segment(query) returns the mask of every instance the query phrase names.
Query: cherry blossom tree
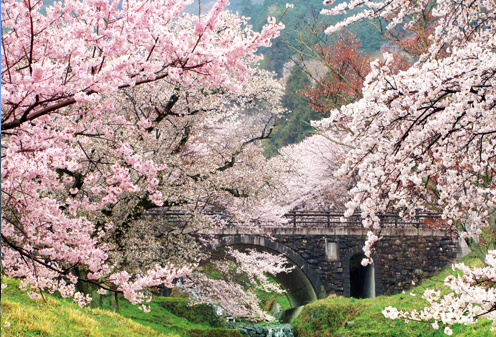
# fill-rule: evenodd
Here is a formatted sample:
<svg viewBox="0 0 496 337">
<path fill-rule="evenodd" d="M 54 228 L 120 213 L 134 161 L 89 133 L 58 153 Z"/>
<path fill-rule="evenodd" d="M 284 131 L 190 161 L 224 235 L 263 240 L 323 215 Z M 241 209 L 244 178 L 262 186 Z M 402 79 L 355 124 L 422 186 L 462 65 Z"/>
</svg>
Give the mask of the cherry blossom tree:
<svg viewBox="0 0 496 337">
<path fill-rule="evenodd" d="M 381 228 L 378 213 L 393 210 L 406 217 L 413 215 L 419 209 L 433 210 L 442 213 L 444 228 L 456 229 L 487 266 L 483 268 L 469 268 L 461 264 L 454 265 L 463 271 L 463 276 L 446 278 L 445 282 L 454 292 L 445 296 L 430 290 L 423 294 L 431 306 L 419 312 L 403 313 L 389 307 L 384 313 L 387 317 L 430 322 L 436 329 L 442 324 L 446 325 L 445 333 L 452 334 L 449 325 L 456 323 L 475 323 L 481 316 L 495 321 L 494 278 L 495 230 L 494 217 L 496 190 L 494 180 L 496 165 L 495 85 L 496 47 L 495 2 L 491 1 L 420 1 L 394 0 L 383 2 L 361 0 L 342 3 L 322 13 L 334 15 L 355 7 L 362 7 L 363 11 L 327 29 L 325 33 L 331 33 L 352 23 L 367 18 L 380 21 L 388 30 L 397 27 L 411 28 L 423 20 L 427 9 L 435 20 L 435 27 L 429 35 L 429 43 L 421 52 L 417 62 L 407 70 L 394 74 L 391 69 L 392 55 L 384 54 L 385 62 L 374 61 L 371 65 L 372 70 L 364 82 L 363 99 L 330 113 L 330 117 L 320 122 L 319 127 L 347 128 L 349 132 L 345 142 L 353 147 L 339 173 L 358 171 L 358 185 L 351 190 L 352 199 L 347 205 L 349 215 L 360 206 L 365 227 Z M 365 253 L 370 258 L 377 235 L 370 234 Z M 483 245 L 477 243 L 477 236 Z"/>
<path fill-rule="evenodd" d="M 353 34 L 346 30 L 339 32 L 336 37 L 329 41 L 320 37 L 323 29 L 320 25 L 315 28 L 309 28 L 306 34 L 300 34 L 295 46 L 291 46 L 297 53 L 300 59 L 298 63 L 314 81 L 311 85 L 305 85 L 304 89 L 297 92 L 304 97 L 312 109 L 318 112 L 323 116 L 328 117 L 331 110 L 356 101 L 363 97 L 362 91 L 364 81 L 370 70 L 370 64 L 372 60 L 369 55 L 365 54 L 360 50 L 361 46 L 359 39 Z M 410 65 L 405 53 L 393 52 L 393 62 L 389 65 L 394 74 L 399 71 L 408 69 Z M 314 60 L 326 70 L 324 74 L 318 70 L 309 70 L 308 62 Z M 409 40 L 416 41 L 416 32 L 408 35 L 409 39 L 403 38 L 402 42 L 407 49 L 413 43 Z M 388 36 L 390 40 L 396 42 L 399 38 L 395 34 L 394 38 Z"/>
<path fill-rule="evenodd" d="M 260 141 L 268 136 L 271 123 L 280 110 L 278 103 L 282 92 L 281 87 L 266 70 L 247 75 L 248 80 L 241 93 L 219 90 L 207 91 L 190 87 L 182 88 L 176 83 L 163 82 L 152 90 L 125 91 L 119 101 L 118 112 L 138 123 L 150 113 L 156 114 L 156 110 L 165 111 L 163 121 L 147 126 L 147 131 L 142 134 L 114 131 L 114 141 L 126 141 L 135 153 L 151 154 L 166 167 L 156 176 L 159 180 L 156 188 L 162 195 L 165 211 L 153 210 L 155 215 L 147 214 L 146 210 L 157 206 L 147 200 L 149 195 L 146 191 L 120 197 L 117 202 L 99 216 L 115 222 L 115 229 L 107 232 L 120 261 L 133 261 L 140 266 L 181 256 L 179 260 L 194 261 L 201 257 L 202 246 L 198 242 L 206 231 L 226 225 L 250 225 L 250 220 L 263 218 L 257 210 L 262 200 L 277 186 L 282 184 L 283 174 L 278 167 L 269 164 L 261 152 Z M 103 147 L 92 155 L 100 161 L 116 161 L 120 157 L 108 153 L 107 148 Z M 181 211 L 181 217 L 171 220 L 167 215 L 167 211 Z M 223 221 L 217 221 L 220 216 L 211 214 L 212 208 L 221 210 Z M 140 172 L 132 174 L 134 181 L 139 181 Z M 89 148 L 98 149 L 98 143 Z M 158 251 L 168 252 L 159 255 Z"/>
<path fill-rule="evenodd" d="M 223 251 L 219 252 L 210 258 L 209 263 L 204 265 L 185 277 L 182 287 L 187 290 L 194 303 L 212 303 L 220 306 L 230 316 L 243 318 L 250 321 L 273 321 L 274 317 L 261 309 L 260 302 L 257 292 L 261 291 L 271 293 L 284 294 L 284 290 L 269 277 L 282 273 L 288 273 L 294 268 L 286 266 L 287 260 L 283 255 L 276 255 L 271 253 L 252 250 L 239 251 L 229 247 Z"/>
<path fill-rule="evenodd" d="M 439 23 L 436 16 L 432 15 L 432 11 L 436 5 L 437 1 L 432 1 L 425 3 L 421 9 L 412 15 L 408 25 L 397 25 L 394 27 L 385 28 L 379 20 L 375 26 L 379 31 L 387 40 L 391 41 L 394 47 L 399 48 L 411 58 L 417 58 L 427 52 L 432 43 L 430 37 Z"/>
<path fill-rule="evenodd" d="M 248 80 L 239 93 L 220 89 L 207 92 L 202 88 L 182 87 L 177 83 L 164 80 L 150 89 L 145 86 L 137 90 L 126 89 L 116 101 L 116 110 L 127 119 L 138 123 L 152 114 L 156 116 L 158 110 L 164 112 L 142 133 L 136 134 L 120 130 L 109 123 L 114 133 L 113 141 L 126 142 L 133 152 L 146 156 L 153 153 L 154 161 L 167 166 L 157 176 L 158 182 L 156 188 L 162 194 L 163 208 L 167 211 L 153 210 L 153 215 L 146 210 L 157 206 L 149 200 L 149 194 L 143 185 L 140 192 L 118 196 L 116 203 L 102 211 L 98 210 L 97 215 L 101 222 L 114 222 L 114 227 L 108 231 L 104 240 L 110 243 L 109 261 L 130 272 L 144 269 L 148 266 L 163 261 L 174 261 L 178 263 L 193 262 L 209 257 L 202 242 L 206 239 L 205 232 L 227 225 L 252 225 L 253 218 L 260 220 L 265 217 L 257 212 L 263 199 L 277 186 L 281 185 L 284 174 L 279 168 L 269 164 L 261 152 L 260 141 L 268 136 L 273 119 L 280 111 L 279 98 L 282 94 L 281 86 L 272 78 L 272 74 L 265 71 L 259 71 L 247 75 Z M 86 144 L 84 148 L 93 149 L 92 158 L 100 162 L 116 162 L 120 158 L 97 140 L 94 144 Z M 130 176 L 139 186 L 140 162 Z M 167 212 L 179 211 L 183 214 L 177 219 L 169 219 Z M 218 222 L 220 215 L 212 215 L 212 208 L 222 211 L 222 221 Z"/>
<path fill-rule="evenodd" d="M 121 293 L 133 303 L 139 304 L 148 298 L 142 289 L 162 283 L 170 285 L 173 279 L 188 274 L 193 268 L 192 264 L 175 264 L 165 261 L 133 275 L 124 269 L 115 270 L 108 260 L 118 242 L 105 239 L 110 235 L 125 237 L 124 227 L 137 219 L 147 207 L 189 201 L 189 186 L 209 175 L 210 189 L 230 194 L 244 194 L 240 188 L 215 180 L 215 173 L 241 179 L 242 172 L 226 173 L 249 151 L 258 152 L 248 134 L 239 136 L 243 141 L 230 144 L 231 132 L 224 136 L 224 144 L 232 145 L 224 152 L 219 152 L 220 141 L 205 150 L 205 144 L 185 145 L 186 141 L 207 136 L 218 138 L 226 126 L 215 132 L 208 127 L 226 117 L 207 113 L 216 104 L 213 98 L 209 107 L 198 109 L 198 92 L 208 101 L 215 91 L 240 91 L 254 71 L 250 65 L 260 57 L 253 54 L 259 46 L 267 46 L 283 27 L 272 18 L 260 33 L 255 33 L 239 18 L 227 15 L 223 10 L 229 2 L 220 0 L 203 16 L 181 14 L 188 1 L 171 0 L 146 2 L 130 0 L 121 2 L 67 0 L 45 7 L 47 14 L 42 14 L 42 1 L 7 1 L 2 3 L 2 272 L 10 276 L 22 278 L 22 286 L 33 297 L 39 297 L 42 291 L 58 292 L 65 297 L 72 297 L 82 305 L 90 301 L 89 296 L 76 291 L 75 285 L 84 282 Z M 162 89 L 167 96 L 166 105 L 142 105 L 138 96 L 152 98 L 155 92 Z M 197 131 L 191 131 L 193 121 L 170 122 L 174 117 L 206 114 Z M 196 160 L 205 170 L 181 170 Z M 218 151 L 217 162 L 205 165 L 209 153 Z M 184 191 L 183 201 L 171 191 L 171 185 Z M 167 132 L 155 125 L 171 123 Z M 167 155 L 175 155 L 177 161 L 169 163 Z M 134 110 L 124 108 L 139 101 Z M 233 125 L 241 122 L 233 117 L 229 122 Z M 179 92 L 176 96 L 170 85 L 175 85 Z M 123 212 L 127 205 L 131 205 L 131 212 Z M 189 150 L 190 156 L 176 155 Z M 189 174 L 190 181 L 179 180 Z M 191 89 L 195 91 L 194 96 L 186 93 Z M 182 102 L 172 109 L 180 98 Z"/>
<path fill-rule="evenodd" d="M 349 148 L 335 143 L 328 139 L 336 140 L 342 136 L 337 133 L 326 130 L 321 134 L 313 135 L 296 144 L 288 145 L 280 150 L 281 155 L 273 159 L 273 161 L 283 160 L 288 164 L 290 169 L 286 177 L 286 189 L 285 196 L 280 198 L 280 204 L 288 211 L 298 209 L 327 211 L 332 210 L 345 210 L 345 205 L 349 200 L 348 192 L 354 185 L 354 178 L 335 178 L 335 172 L 339 169 L 345 158 Z"/>
</svg>

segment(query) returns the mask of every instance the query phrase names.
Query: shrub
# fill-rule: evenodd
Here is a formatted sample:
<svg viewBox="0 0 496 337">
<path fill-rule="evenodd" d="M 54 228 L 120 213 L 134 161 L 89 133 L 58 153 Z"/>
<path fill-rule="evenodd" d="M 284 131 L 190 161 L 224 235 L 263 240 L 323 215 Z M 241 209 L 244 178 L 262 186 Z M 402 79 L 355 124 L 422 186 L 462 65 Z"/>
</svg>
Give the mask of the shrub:
<svg viewBox="0 0 496 337">
<path fill-rule="evenodd" d="M 206 323 L 213 327 L 223 327 L 225 323 L 224 319 L 218 316 L 214 308 L 211 304 L 200 304 L 191 306 L 187 299 L 174 298 L 166 301 L 160 302 L 160 306 L 161 306 L 175 315 L 181 317 L 185 318 L 189 321 L 195 323 Z"/>
<path fill-rule="evenodd" d="M 336 305 L 336 303 L 329 303 L 326 301 L 318 301 L 304 307 L 300 315 L 293 321 L 293 325 L 298 337 L 326 337 L 334 336 L 337 330 L 338 330 L 348 321 L 352 320 L 359 315 L 363 307 L 360 305 L 352 303 L 345 303 Z"/>
</svg>

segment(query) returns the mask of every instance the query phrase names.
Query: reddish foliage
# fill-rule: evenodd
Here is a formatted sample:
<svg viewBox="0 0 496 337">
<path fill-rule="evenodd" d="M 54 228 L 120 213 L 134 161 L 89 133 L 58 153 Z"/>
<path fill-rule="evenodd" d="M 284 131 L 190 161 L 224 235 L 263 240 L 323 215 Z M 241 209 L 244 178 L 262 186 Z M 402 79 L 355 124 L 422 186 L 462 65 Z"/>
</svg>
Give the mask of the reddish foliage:
<svg viewBox="0 0 496 337">
<path fill-rule="evenodd" d="M 320 45 L 313 46 L 328 69 L 327 73 L 321 78 L 317 79 L 315 84 L 311 86 L 306 86 L 304 90 L 300 90 L 298 93 L 306 98 L 311 107 L 325 117 L 329 116 L 330 111 L 355 101 L 362 97 L 362 89 L 365 78 L 370 71 L 370 62 L 372 61 L 369 55 L 363 54 L 360 50 L 361 44 L 355 34 L 346 31 L 339 34 L 337 39 L 333 40 L 333 44 L 324 46 Z M 410 65 L 407 59 L 403 54 L 397 53 L 393 53 L 394 61 L 390 71 L 395 74 L 402 70 L 408 69 Z"/>
<path fill-rule="evenodd" d="M 359 49 L 361 45 L 356 35 L 348 32 L 345 32 L 340 34 L 333 44 L 326 46 L 317 45 L 313 48 L 320 54 L 329 71 L 322 78 L 318 79 L 316 85 L 307 87 L 298 93 L 307 98 L 309 105 L 316 111 L 324 116 L 328 116 L 330 109 L 336 108 L 359 99 L 362 95 L 361 89 L 363 85 L 363 81 L 370 70 L 370 59 L 368 55 L 363 55 Z"/>
</svg>

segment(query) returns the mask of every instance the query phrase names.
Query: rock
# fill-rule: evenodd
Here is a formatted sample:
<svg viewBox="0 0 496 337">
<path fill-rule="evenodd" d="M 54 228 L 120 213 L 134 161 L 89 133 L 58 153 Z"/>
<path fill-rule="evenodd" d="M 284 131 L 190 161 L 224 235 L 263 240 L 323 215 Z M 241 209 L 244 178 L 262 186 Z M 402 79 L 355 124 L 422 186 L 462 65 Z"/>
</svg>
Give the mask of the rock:
<svg viewBox="0 0 496 337">
<path fill-rule="evenodd" d="M 355 322 L 353 321 L 348 321 L 347 323 L 346 321 L 345 327 L 348 328 L 352 328 L 355 324 Z"/>
</svg>

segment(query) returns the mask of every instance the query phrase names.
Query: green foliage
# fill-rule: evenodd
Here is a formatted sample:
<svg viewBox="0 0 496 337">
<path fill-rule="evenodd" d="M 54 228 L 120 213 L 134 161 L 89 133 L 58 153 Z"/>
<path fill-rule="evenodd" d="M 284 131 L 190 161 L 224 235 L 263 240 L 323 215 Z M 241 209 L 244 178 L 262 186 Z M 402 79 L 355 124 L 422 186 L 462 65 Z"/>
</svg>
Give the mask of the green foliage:
<svg viewBox="0 0 496 337">
<path fill-rule="evenodd" d="M 448 275 L 456 274 L 449 266 L 441 273 L 429 279 L 424 280 L 420 286 L 411 289 L 408 293 L 391 296 L 381 296 L 374 299 L 354 299 L 332 296 L 326 299 L 320 300 L 306 306 L 293 323 L 295 329 L 299 337 L 343 336 L 350 337 L 380 336 L 385 337 L 403 337 L 426 336 L 437 337 L 446 336 L 443 332 L 444 328 L 435 331 L 430 324 L 417 322 L 406 323 L 402 320 L 396 320 L 386 319 L 381 313 L 387 306 L 392 306 L 404 311 L 419 310 L 426 306 L 428 302 L 421 297 L 426 288 L 438 288 L 444 293 L 450 292 L 443 282 Z M 476 324 L 468 326 L 456 325 L 452 327 L 454 336 L 495 336 L 490 330 L 491 322 L 483 318 Z M 482 262 L 471 254 L 461 261 L 470 266 L 482 266 Z M 346 321 L 353 321 L 354 325 L 350 327 L 345 326 Z"/>
<path fill-rule="evenodd" d="M 121 313 L 117 314 L 100 309 L 79 308 L 71 299 L 62 299 L 52 295 L 46 294 L 44 299 L 32 300 L 20 289 L 18 280 L 2 277 L 2 282 L 9 286 L 3 291 L 1 301 L 2 313 L 1 320 L 1 336 L 115 336 L 222 337 L 241 337 L 240 332 L 233 329 L 215 328 L 211 326 L 222 326 L 212 317 L 213 309 L 207 305 L 203 306 L 187 306 L 187 299 L 156 297 L 150 304 L 152 312 L 146 314 L 125 300 L 121 301 Z M 407 324 L 401 320 L 392 320 L 384 318 L 381 312 L 389 305 L 407 311 L 423 308 L 427 303 L 421 296 L 425 288 L 439 288 L 444 294 L 450 290 L 442 282 L 448 275 L 457 274 L 451 268 L 447 268 L 435 277 L 424 280 L 421 285 L 412 289 L 408 293 L 391 296 L 381 296 L 374 299 L 354 299 L 333 296 L 307 305 L 293 323 L 295 329 L 299 337 L 323 337 L 332 336 L 363 337 L 367 336 L 398 337 L 428 336 L 437 337 L 445 336 L 442 329 L 434 330 L 430 324 L 411 322 Z M 490 330 L 491 322 L 483 318 L 476 324 L 468 326 L 458 325 L 453 326 L 453 335 L 465 337 L 474 336 L 495 336 Z M 483 263 L 472 254 L 461 261 L 472 267 L 481 267 Z M 353 327 L 345 327 L 348 321 L 354 321 Z M 103 303 L 105 308 L 109 307 L 108 300 Z M 272 301 L 270 294 L 267 294 L 268 301 Z M 5 322 L 9 322 L 11 326 L 4 326 Z"/>
<path fill-rule="evenodd" d="M 279 296 L 276 298 L 277 302 L 281 305 L 281 310 L 287 310 L 291 309 L 291 304 L 289 302 L 288 298 L 285 296 Z"/>
<path fill-rule="evenodd" d="M 171 292 L 170 297 L 177 298 L 189 298 L 189 294 L 182 288 L 180 287 L 174 287 Z"/>
<path fill-rule="evenodd" d="M 307 106 L 305 99 L 301 95 L 297 95 L 296 92 L 302 89 L 307 85 L 311 84 L 307 74 L 298 66 L 294 66 L 286 84 L 285 90 L 285 94 L 281 102 L 284 107 L 294 112 L 296 110 Z M 309 107 L 305 108 L 308 112 Z"/>
<path fill-rule="evenodd" d="M 281 310 L 286 310 L 291 309 L 291 306 L 286 296 L 276 293 L 269 293 L 258 290 L 256 294 L 260 300 L 261 307 L 264 311 L 269 312 L 273 307 L 276 303 L 279 303 Z"/>
<path fill-rule="evenodd" d="M 204 323 L 208 324 L 212 327 L 223 327 L 225 321 L 221 318 L 218 317 L 212 305 L 208 304 L 189 305 L 189 300 L 182 298 L 162 298 L 158 305 L 177 316 L 185 318 L 189 321 L 195 323 Z"/>
<path fill-rule="evenodd" d="M 223 329 L 217 328 L 219 329 L 211 329 L 207 330 L 203 329 L 191 329 L 187 332 L 189 332 L 189 337 L 242 337 L 246 336 L 242 334 L 238 330 L 228 329 Z"/>
<path fill-rule="evenodd" d="M 241 286 L 245 289 L 251 289 L 260 301 L 260 308 L 267 312 L 269 312 L 275 303 L 279 303 L 281 310 L 286 310 L 291 308 L 289 301 L 284 294 L 273 292 L 266 292 L 259 287 L 255 287 L 251 284 L 247 274 L 243 272 L 239 272 L 238 264 L 232 261 L 223 261 L 224 266 L 228 266 L 227 270 L 230 270 L 230 277 L 233 282 Z M 206 263 L 200 267 L 208 278 L 216 280 L 223 279 L 226 277 L 216 269 L 216 265 L 212 263 Z M 270 283 L 277 285 L 277 281 L 269 274 L 266 274 Z M 168 307 L 169 311 L 173 312 L 177 315 L 188 318 L 190 321 L 195 322 L 195 321 L 186 316 L 182 316 L 173 309 Z"/>
<path fill-rule="evenodd" d="M 288 10 L 282 20 L 286 27 L 279 38 L 274 40 L 271 47 L 259 49 L 264 56 L 260 64 L 262 68 L 276 72 L 281 77 L 284 64 L 291 60 L 295 52 L 289 45 L 299 50 L 300 45 L 298 41 L 309 29 L 318 26 L 326 27 L 344 19 L 346 15 L 332 16 L 326 16 L 318 14 L 324 7 L 321 0 L 310 0 L 306 1 L 294 2 L 294 8 Z M 286 145 L 300 142 L 311 134 L 312 129 L 308 121 L 321 119 L 320 115 L 309 107 L 304 98 L 297 94 L 297 91 L 303 89 L 305 84 L 310 85 L 308 77 L 301 69 L 294 67 L 286 86 L 285 95 L 282 102 L 284 107 L 291 111 L 276 122 L 276 126 L 272 132 L 270 140 L 265 143 L 264 153 L 267 158 L 277 155 L 279 149 Z M 286 9 L 287 0 L 267 0 L 261 1 L 241 0 L 235 3 L 241 14 L 251 18 L 249 22 L 258 32 L 267 21 L 267 16 L 273 16 L 279 19 L 282 14 Z M 386 41 L 368 20 L 354 24 L 349 30 L 353 33 L 356 33 L 361 42 L 361 50 L 368 54 L 377 53 Z M 322 41 L 333 41 L 334 35 L 326 36 L 322 33 L 317 37 Z M 360 9 L 353 9 L 348 15 L 356 14 Z M 343 0 L 337 0 L 333 6 L 343 2 Z M 312 44 L 318 40 L 312 37 L 313 42 L 305 41 Z"/>
<path fill-rule="evenodd" d="M 152 312 L 144 313 L 135 306 L 126 301 L 121 301 L 121 314 L 143 325 L 148 326 L 157 331 L 172 331 L 183 337 L 189 337 L 195 334 L 199 336 L 203 333 L 208 336 L 210 330 L 214 330 L 213 336 L 229 336 L 238 337 L 237 330 L 218 328 L 223 326 L 223 319 L 217 317 L 212 307 L 208 305 L 201 305 L 189 306 L 187 298 L 159 297 L 155 297 L 149 304 Z"/>
<path fill-rule="evenodd" d="M 282 99 L 282 105 L 286 108 L 291 111 L 289 114 L 279 119 L 276 126 L 273 130 L 271 135 L 271 139 L 265 143 L 265 149 L 264 153 L 268 158 L 278 154 L 278 150 L 282 147 L 291 144 L 298 143 L 311 134 L 313 129 L 310 125 L 310 121 L 322 118 L 317 112 L 312 111 L 310 107 L 302 96 L 298 95 L 297 91 L 303 89 L 305 85 L 309 85 L 310 81 L 306 73 L 296 65 L 292 70 L 287 82 L 285 90 L 285 94 Z"/>
</svg>

